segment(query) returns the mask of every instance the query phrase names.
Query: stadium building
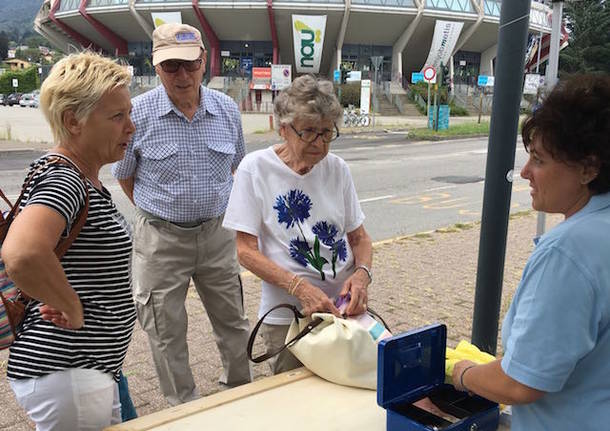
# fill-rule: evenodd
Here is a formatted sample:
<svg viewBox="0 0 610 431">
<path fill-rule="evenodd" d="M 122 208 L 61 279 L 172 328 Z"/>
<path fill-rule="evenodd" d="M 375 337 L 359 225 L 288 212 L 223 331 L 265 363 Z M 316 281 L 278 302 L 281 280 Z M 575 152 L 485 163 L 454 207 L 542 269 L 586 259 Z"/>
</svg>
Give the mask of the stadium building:
<svg viewBox="0 0 610 431">
<path fill-rule="evenodd" d="M 439 21 L 454 26 L 454 45 L 446 56 L 452 80 L 456 84 L 476 85 L 477 75 L 494 75 L 501 0 L 210 0 L 45 0 L 35 20 L 35 29 L 60 49 L 67 52 L 86 47 L 127 58 L 136 76 L 155 74 L 150 64 L 151 35 L 156 23 L 176 20 L 197 27 L 201 32 L 208 51 L 208 67 L 206 79 L 213 82 L 216 77 L 247 79 L 256 88 L 257 68 L 268 68 L 273 64 L 292 65 L 292 76 L 305 71 L 301 66 L 316 66 L 311 71 L 332 78 L 335 69 L 362 71 L 362 78 L 373 77 L 374 64 L 372 58 L 377 57 L 377 82 L 390 81 L 405 86 L 412 72 L 420 72 L 430 58 Z M 551 9 L 541 1 L 532 1 L 529 25 L 531 35 L 548 35 L 551 30 Z M 300 46 L 295 36 L 301 32 Z"/>
</svg>

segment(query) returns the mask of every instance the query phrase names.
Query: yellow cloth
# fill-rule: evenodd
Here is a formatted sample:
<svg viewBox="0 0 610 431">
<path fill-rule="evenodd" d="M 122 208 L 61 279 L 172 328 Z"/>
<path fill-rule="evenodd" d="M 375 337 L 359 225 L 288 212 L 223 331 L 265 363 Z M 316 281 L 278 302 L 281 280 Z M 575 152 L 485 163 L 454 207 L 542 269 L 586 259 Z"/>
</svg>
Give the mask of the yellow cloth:
<svg viewBox="0 0 610 431">
<path fill-rule="evenodd" d="M 469 360 L 478 364 L 483 364 L 488 363 L 496 359 L 493 355 L 482 351 L 474 345 L 464 340 L 461 340 L 455 349 L 446 348 L 445 377 L 445 381 L 451 384 L 454 365 L 461 360 Z"/>
</svg>

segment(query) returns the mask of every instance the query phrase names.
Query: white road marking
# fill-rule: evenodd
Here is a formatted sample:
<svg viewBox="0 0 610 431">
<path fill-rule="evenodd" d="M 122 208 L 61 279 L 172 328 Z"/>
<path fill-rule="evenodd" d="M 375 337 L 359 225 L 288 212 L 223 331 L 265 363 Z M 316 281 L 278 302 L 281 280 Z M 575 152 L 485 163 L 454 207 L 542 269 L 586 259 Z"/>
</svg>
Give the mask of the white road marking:
<svg viewBox="0 0 610 431">
<path fill-rule="evenodd" d="M 395 196 L 393 195 L 384 195 L 386 196 L 382 196 L 371 198 L 359 200 L 360 203 L 370 202 L 375 201 L 393 198 Z"/>
<path fill-rule="evenodd" d="M 428 189 L 424 191 L 424 193 L 434 191 L 449 189 L 455 188 L 458 186 L 454 185 L 448 185 L 446 186 L 441 186 L 433 188 Z"/>
</svg>

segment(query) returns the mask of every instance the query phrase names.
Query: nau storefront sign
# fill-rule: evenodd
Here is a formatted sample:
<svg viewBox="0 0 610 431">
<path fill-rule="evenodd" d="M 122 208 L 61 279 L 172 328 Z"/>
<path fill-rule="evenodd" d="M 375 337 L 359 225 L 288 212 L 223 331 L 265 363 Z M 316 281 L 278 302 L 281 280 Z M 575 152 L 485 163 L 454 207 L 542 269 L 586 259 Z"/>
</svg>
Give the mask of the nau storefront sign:
<svg viewBox="0 0 610 431">
<path fill-rule="evenodd" d="M 429 54 L 424 66 L 432 66 L 437 70 L 441 63 L 448 65 L 449 61 L 463 27 L 463 22 L 445 21 L 437 20 L 435 26 L 433 39 Z"/>
<path fill-rule="evenodd" d="M 326 21 L 326 15 L 311 16 L 299 15 L 292 15 L 292 24 L 296 69 L 297 73 L 318 73 L 320 67 L 324 37 Z"/>
</svg>

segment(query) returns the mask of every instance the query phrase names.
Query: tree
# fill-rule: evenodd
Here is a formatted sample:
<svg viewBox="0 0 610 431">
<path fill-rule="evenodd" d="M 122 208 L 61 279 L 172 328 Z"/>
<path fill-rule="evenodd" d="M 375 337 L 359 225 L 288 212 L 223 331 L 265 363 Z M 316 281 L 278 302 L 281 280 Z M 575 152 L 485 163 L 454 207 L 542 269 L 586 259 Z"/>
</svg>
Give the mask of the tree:
<svg viewBox="0 0 610 431">
<path fill-rule="evenodd" d="M 8 48 L 9 40 L 7 34 L 3 31 L 1 32 L 0 33 L 0 60 L 6 59 L 8 55 Z"/>
<path fill-rule="evenodd" d="M 570 30 L 569 45 L 560 52 L 560 73 L 580 73 L 601 72 L 610 73 L 610 3 L 605 0 L 565 1 L 564 13 L 566 20 L 566 27 Z"/>
</svg>

